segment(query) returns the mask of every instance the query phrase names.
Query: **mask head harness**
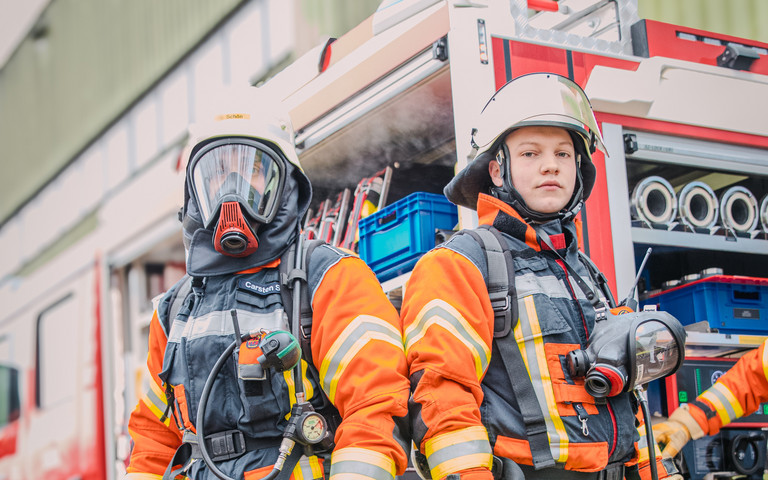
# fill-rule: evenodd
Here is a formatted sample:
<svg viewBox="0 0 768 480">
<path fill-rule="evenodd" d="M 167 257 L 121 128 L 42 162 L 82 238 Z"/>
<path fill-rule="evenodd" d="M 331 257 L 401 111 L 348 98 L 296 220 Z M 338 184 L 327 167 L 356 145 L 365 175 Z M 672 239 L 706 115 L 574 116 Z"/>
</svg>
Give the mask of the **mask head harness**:
<svg viewBox="0 0 768 480">
<path fill-rule="evenodd" d="M 258 233 L 259 227 L 270 222 L 276 216 L 285 184 L 286 172 L 286 160 L 279 149 L 267 142 L 245 137 L 217 138 L 203 144 L 193 151 L 188 169 L 188 176 L 205 227 L 214 231 L 213 240 L 215 250 L 224 255 L 235 257 L 243 257 L 254 253 L 259 246 Z"/>
</svg>

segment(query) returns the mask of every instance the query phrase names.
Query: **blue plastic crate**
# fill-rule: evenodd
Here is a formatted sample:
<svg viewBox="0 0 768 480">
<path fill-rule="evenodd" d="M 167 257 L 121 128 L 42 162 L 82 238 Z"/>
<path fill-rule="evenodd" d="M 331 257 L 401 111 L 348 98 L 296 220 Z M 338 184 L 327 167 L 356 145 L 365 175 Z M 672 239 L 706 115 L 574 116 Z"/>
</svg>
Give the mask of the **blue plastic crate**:
<svg viewBox="0 0 768 480">
<path fill-rule="evenodd" d="M 359 255 L 372 268 L 380 281 L 385 281 L 411 270 L 420 257 L 435 246 L 435 234 L 437 229 L 453 229 L 458 221 L 458 208 L 441 195 L 422 192 L 416 192 L 359 221 Z"/>
<path fill-rule="evenodd" d="M 655 305 L 660 310 L 666 311 L 674 316 L 684 325 L 707 321 L 710 328 L 722 333 L 737 334 L 768 334 L 768 278 L 737 276 L 717 275 L 692 282 L 660 293 L 646 299 L 641 303 Z"/>
</svg>

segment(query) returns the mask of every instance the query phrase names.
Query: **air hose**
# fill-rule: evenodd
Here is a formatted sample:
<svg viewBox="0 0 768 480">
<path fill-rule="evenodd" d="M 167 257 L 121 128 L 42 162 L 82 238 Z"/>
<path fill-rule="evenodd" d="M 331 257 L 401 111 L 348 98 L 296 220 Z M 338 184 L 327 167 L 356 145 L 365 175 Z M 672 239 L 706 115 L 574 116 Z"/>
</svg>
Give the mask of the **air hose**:
<svg viewBox="0 0 768 480">
<path fill-rule="evenodd" d="M 640 403 L 644 421 L 646 434 L 646 442 L 648 447 L 649 465 L 652 480 L 658 480 L 658 477 L 656 461 L 656 445 L 653 436 L 650 413 L 646 396 L 645 395 L 641 385 L 635 387 L 635 393 Z"/>
<path fill-rule="evenodd" d="M 274 480 L 281 472 L 296 443 L 295 437 L 298 423 L 306 418 L 305 412 L 314 412 L 310 404 L 306 402 L 300 363 L 302 354 L 298 348 L 298 358 L 293 355 L 298 346 L 292 335 L 286 335 L 292 339 L 287 345 L 279 337 L 271 338 L 272 332 L 263 339 L 269 340 L 270 352 L 264 351 L 264 355 L 272 358 L 264 361 L 265 366 L 277 367 L 280 372 L 294 367 L 294 380 L 296 395 L 296 401 L 279 448 L 279 455 L 271 472 L 261 480 Z M 196 419 L 198 443 L 204 462 L 213 474 L 221 480 L 234 480 L 219 469 L 210 456 L 205 440 L 205 427 L 204 422 L 208 399 L 215 380 L 225 363 L 238 346 L 261 335 L 261 330 L 240 335 L 236 311 L 232 310 L 235 339 L 224 351 L 217 360 L 207 378 L 202 391 Z M 297 275 L 293 280 L 292 331 L 297 331 L 299 326 L 301 281 L 306 281 L 306 277 Z M 303 235 L 299 235 L 295 250 L 295 272 L 302 270 Z"/>
<path fill-rule="evenodd" d="M 215 476 L 222 480 L 235 480 L 222 472 L 215 464 L 209 454 L 207 446 L 205 442 L 205 427 L 204 422 L 208 399 L 214 382 L 224 364 L 238 345 L 255 337 L 250 333 L 241 335 L 243 336 L 238 335 L 239 339 L 232 342 L 225 350 L 214 365 L 204 385 L 198 409 L 196 423 L 198 442 L 202 457 L 210 470 Z M 279 475 L 283 467 L 295 444 L 295 441 L 288 437 L 284 437 L 279 448 L 279 455 L 272 471 L 266 476 L 261 480 L 273 480 Z"/>
</svg>

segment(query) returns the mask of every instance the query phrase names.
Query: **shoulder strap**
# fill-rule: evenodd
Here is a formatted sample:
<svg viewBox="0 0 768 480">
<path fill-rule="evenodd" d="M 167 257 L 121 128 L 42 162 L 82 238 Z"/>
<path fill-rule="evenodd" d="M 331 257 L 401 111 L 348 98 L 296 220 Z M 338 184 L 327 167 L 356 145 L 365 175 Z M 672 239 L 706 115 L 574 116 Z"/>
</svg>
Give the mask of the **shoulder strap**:
<svg viewBox="0 0 768 480">
<path fill-rule="evenodd" d="M 169 321 L 169 325 L 172 324 L 179 312 L 188 294 L 192 288 L 193 279 L 191 276 L 185 275 L 185 279 L 175 291 L 171 300 L 170 304 L 168 320 Z"/>
<path fill-rule="evenodd" d="M 615 308 L 617 305 L 614 297 L 608 285 L 607 279 L 594 263 L 590 257 L 580 250 L 579 251 L 579 257 L 586 267 L 593 281 L 598 287 L 605 297 L 608 303 L 610 308 Z"/>
<path fill-rule="evenodd" d="M 315 248 L 325 243 L 319 239 L 305 239 L 303 243 L 303 251 L 301 268 L 298 272 L 295 267 L 295 255 L 296 243 L 293 244 L 283 256 L 279 265 L 281 288 L 281 293 L 284 308 L 288 318 L 292 318 L 293 304 L 293 294 L 297 293 L 292 291 L 294 282 L 297 277 L 303 278 L 299 292 L 300 300 L 300 319 L 299 332 L 292 332 L 299 340 L 304 358 L 312 366 L 311 340 L 312 312 L 307 283 L 307 271 L 310 257 Z"/>
<path fill-rule="evenodd" d="M 494 338 L 504 337 L 508 335 L 518 318 L 513 258 L 509 250 L 503 247 L 505 241 L 498 230 L 491 226 L 483 226 L 475 230 L 467 230 L 466 233 L 473 237 L 481 247 L 486 257 L 488 273 L 486 281 L 490 299 L 494 312 Z"/>
<path fill-rule="evenodd" d="M 538 469 L 556 465 L 551 453 L 544 416 L 542 412 L 531 381 L 516 381 L 520 376 L 520 372 L 527 372 L 516 338 L 508 335 L 518 321 L 517 297 L 516 293 L 513 255 L 501 233 L 494 227 L 484 225 L 477 229 L 467 232 L 478 241 L 486 255 L 488 271 L 487 285 L 494 311 L 494 342 L 499 352 L 523 418 L 532 456 L 533 466 Z"/>
</svg>

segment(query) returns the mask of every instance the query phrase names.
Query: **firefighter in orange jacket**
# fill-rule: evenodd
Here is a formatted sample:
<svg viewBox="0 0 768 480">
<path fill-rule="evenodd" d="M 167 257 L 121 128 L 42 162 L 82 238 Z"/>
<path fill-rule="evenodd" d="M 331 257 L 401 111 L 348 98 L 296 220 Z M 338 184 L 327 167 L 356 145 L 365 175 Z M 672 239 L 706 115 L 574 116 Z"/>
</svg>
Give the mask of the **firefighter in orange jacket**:
<svg viewBox="0 0 768 480">
<path fill-rule="evenodd" d="M 717 434 L 722 427 L 743 416 L 755 412 L 762 403 L 768 400 L 768 339 L 760 347 L 743 355 L 730 370 L 723 375 L 708 389 L 691 402 L 682 405 L 673 412 L 666 421 L 655 424 L 653 430 L 656 441 L 665 445 L 662 454 L 666 457 L 675 457 L 689 440 Z"/>
<path fill-rule="evenodd" d="M 412 385 L 411 416 L 416 462 L 433 480 L 550 479 L 624 479 L 625 465 L 637 465 L 636 398 L 630 393 L 620 393 L 597 402 L 585 389 L 584 378 L 574 378 L 565 366 L 568 353 L 585 346 L 595 325 L 596 305 L 588 298 L 606 300 L 608 293 L 578 253 L 580 234 L 575 218 L 594 185 L 596 172 L 590 154 L 604 146 L 589 101 L 580 87 L 565 76 L 541 73 L 521 76 L 501 87 L 484 107 L 471 136 L 476 156 L 445 188 L 446 197 L 455 204 L 477 210 L 481 228 L 456 235 L 421 258 L 408 281 L 401 310 L 406 350 Z M 474 237 L 479 230 L 491 226 L 500 233 L 512 257 L 516 295 L 511 289 L 507 297 L 492 301 L 487 282 L 492 263 Z M 514 311 L 509 325 L 505 316 L 508 309 Z"/>
<path fill-rule="evenodd" d="M 191 131 L 182 218 L 188 275 L 161 298 L 150 323 L 148 365 L 151 386 L 130 417 L 129 430 L 134 443 L 126 479 L 175 478 L 177 474 L 196 479 L 232 478 L 359 479 L 391 480 L 406 469 L 409 443 L 407 409 L 409 386 L 397 312 L 384 294 L 372 271 L 358 258 L 322 243 L 309 253 L 305 272 L 285 258 L 300 235 L 300 221 L 310 203 L 311 189 L 293 147 L 293 132 L 287 115 L 255 88 L 227 93 L 212 114 Z M 303 315 L 299 330 L 290 325 L 300 287 L 285 295 L 288 287 L 305 283 L 307 311 L 311 303 L 311 316 Z M 296 338 L 309 338 L 301 361 Z"/>
</svg>

